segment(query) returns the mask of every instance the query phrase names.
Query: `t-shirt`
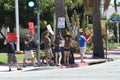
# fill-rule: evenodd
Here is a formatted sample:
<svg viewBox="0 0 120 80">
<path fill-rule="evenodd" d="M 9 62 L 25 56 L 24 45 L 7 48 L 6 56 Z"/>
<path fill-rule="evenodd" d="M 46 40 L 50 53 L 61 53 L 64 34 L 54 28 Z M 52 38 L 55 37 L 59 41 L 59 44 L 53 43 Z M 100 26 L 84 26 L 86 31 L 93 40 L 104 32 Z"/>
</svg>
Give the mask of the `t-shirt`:
<svg viewBox="0 0 120 80">
<path fill-rule="evenodd" d="M 15 53 L 15 43 L 13 42 L 7 42 L 7 52 L 10 53 Z"/>
<path fill-rule="evenodd" d="M 32 50 L 33 48 L 33 41 L 29 42 L 26 46 L 25 44 L 25 50 Z M 25 42 L 28 42 L 28 40 L 25 40 Z"/>
<path fill-rule="evenodd" d="M 79 45 L 81 47 L 86 47 L 86 38 L 82 35 L 80 35 L 79 39 L 78 37 Z"/>
<path fill-rule="evenodd" d="M 65 43 L 65 40 L 61 40 L 58 42 L 60 42 L 59 46 L 62 47 L 64 47 Z"/>
</svg>

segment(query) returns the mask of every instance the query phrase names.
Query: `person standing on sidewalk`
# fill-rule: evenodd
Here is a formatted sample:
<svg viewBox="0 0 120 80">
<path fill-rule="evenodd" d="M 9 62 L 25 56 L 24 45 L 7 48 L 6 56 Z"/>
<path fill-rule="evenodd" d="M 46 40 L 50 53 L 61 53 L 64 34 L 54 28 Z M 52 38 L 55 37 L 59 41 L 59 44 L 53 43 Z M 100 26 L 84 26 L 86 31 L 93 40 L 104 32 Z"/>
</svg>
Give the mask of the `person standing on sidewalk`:
<svg viewBox="0 0 120 80">
<path fill-rule="evenodd" d="M 61 64 L 61 60 L 62 56 L 60 44 L 60 38 L 58 34 L 55 38 L 54 47 L 55 45 L 55 61 L 57 66 L 60 66 Z"/>
<path fill-rule="evenodd" d="M 81 62 L 85 62 L 83 60 L 84 54 L 86 53 L 86 49 L 87 43 L 86 45 L 86 40 L 85 36 L 84 36 L 82 31 L 81 30 L 80 35 L 78 38 L 80 48 L 80 52 Z"/>
<path fill-rule="evenodd" d="M 46 58 L 46 63 L 48 67 L 50 62 L 51 65 L 52 61 L 53 55 L 51 47 L 51 41 L 49 37 L 49 32 L 47 30 L 44 34 L 44 45 Z"/>
<path fill-rule="evenodd" d="M 4 45 L 8 46 L 7 47 L 7 51 L 8 55 L 7 53 L 8 57 L 8 60 L 7 58 L 9 69 L 10 72 L 11 70 L 11 63 L 15 63 L 17 68 L 17 70 L 22 70 L 19 66 L 17 62 L 16 56 L 15 53 L 15 42 L 13 41 L 9 41 L 5 40 L 4 42 Z"/>
<path fill-rule="evenodd" d="M 71 34 L 70 37 L 70 48 L 71 46 L 70 51 L 70 58 L 69 62 L 70 64 L 74 64 L 75 63 L 74 60 L 74 39 L 73 41 Z"/>
<path fill-rule="evenodd" d="M 64 52 L 64 64 L 67 65 L 69 64 L 70 51 L 71 46 L 70 45 L 70 38 L 67 34 L 65 37 Z"/>
<path fill-rule="evenodd" d="M 61 33 L 62 32 L 59 32 L 60 42 L 59 46 L 61 49 L 62 59 L 61 60 L 61 64 L 64 64 L 64 46 L 65 42 L 64 38 Z"/>
<path fill-rule="evenodd" d="M 33 43 L 34 37 L 33 35 L 30 39 L 30 35 L 27 34 L 25 37 L 25 42 L 24 40 L 25 46 L 24 56 L 23 63 L 23 67 L 26 67 L 26 59 L 31 59 L 32 62 L 34 67 L 36 67 L 34 55 L 33 50 Z"/>
</svg>

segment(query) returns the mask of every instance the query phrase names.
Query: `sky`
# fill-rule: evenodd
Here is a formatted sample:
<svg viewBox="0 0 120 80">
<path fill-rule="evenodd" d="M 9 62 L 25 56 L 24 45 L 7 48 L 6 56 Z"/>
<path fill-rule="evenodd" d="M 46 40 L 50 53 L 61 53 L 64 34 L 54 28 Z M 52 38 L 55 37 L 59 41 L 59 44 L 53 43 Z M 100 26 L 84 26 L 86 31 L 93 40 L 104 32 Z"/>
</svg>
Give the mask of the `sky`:
<svg viewBox="0 0 120 80">
<path fill-rule="evenodd" d="M 107 11 L 106 10 L 107 18 L 109 18 L 114 12 L 115 14 L 115 10 L 114 7 L 109 7 Z M 119 12 L 117 12 L 120 16 L 120 7 L 117 7 L 117 11 Z M 111 0 L 111 4 L 114 4 L 114 0 Z M 117 0 L 117 3 L 120 2 L 120 0 Z"/>
<path fill-rule="evenodd" d="M 111 0 L 111 4 L 114 4 L 114 0 Z M 120 0 L 117 0 L 117 3 L 120 2 Z"/>
</svg>

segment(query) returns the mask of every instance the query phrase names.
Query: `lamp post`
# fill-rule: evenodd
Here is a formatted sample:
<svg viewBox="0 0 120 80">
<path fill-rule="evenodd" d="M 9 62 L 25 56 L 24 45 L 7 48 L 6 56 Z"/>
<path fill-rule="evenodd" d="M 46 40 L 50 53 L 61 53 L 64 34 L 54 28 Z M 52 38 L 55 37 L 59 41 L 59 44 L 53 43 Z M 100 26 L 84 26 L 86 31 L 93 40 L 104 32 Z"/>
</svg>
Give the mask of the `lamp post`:
<svg viewBox="0 0 120 80">
<path fill-rule="evenodd" d="M 19 41 L 20 43 L 19 36 L 19 9 L 18 0 L 15 0 L 15 10 L 16 22 L 16 28 L 17 40 L 18 42 L 16 47 L 18 52 L 20 50 L 20 46 Z"/>
</svg>

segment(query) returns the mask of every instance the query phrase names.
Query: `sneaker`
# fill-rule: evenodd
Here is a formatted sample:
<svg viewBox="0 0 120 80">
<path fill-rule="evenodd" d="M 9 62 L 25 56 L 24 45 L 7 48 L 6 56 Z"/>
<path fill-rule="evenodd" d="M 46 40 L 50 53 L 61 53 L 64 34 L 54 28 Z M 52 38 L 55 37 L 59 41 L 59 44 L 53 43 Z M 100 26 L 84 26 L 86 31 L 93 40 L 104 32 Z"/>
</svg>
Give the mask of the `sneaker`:
<svg viewBox="0 0 120 80">
<path fill-rule="evenodd" d="M 69 65 L 69 63 L 66 64 Z"/>
<path fill-rule="evenodd" d="M 59 66 L 59 64 L 56 64 L 56 66 Z"/>
<path fill-rule="evenodd" d="M 21 68 L 17 68 L 17 70 L 23 70 Z"/>
<path fill-rule="evenodd" d="M 34 67 L 37 67 L 37 65 L 34 65 Z"/>
<path fill-rule="evenodd" d="M 47 66 L 50 66 L 48 63 Z"/>
<path fill-rule="evenodd" d="M 26 67 L 25 63 L 24 65 L 23 63 L 23 67 Z"/>
<path fill-rule="evenodd" d="M 58 64 L 58 66 L 61 66 L 61 64 Z"/>
<path fill-rule="evenodd" d="M 11 71 L 11 69 L 8 70 Z"/>
<path fill-rule="evenodd" d="M 81 62 L 84 63 L 86 62 L 82 60 Z"/>
</svg>

